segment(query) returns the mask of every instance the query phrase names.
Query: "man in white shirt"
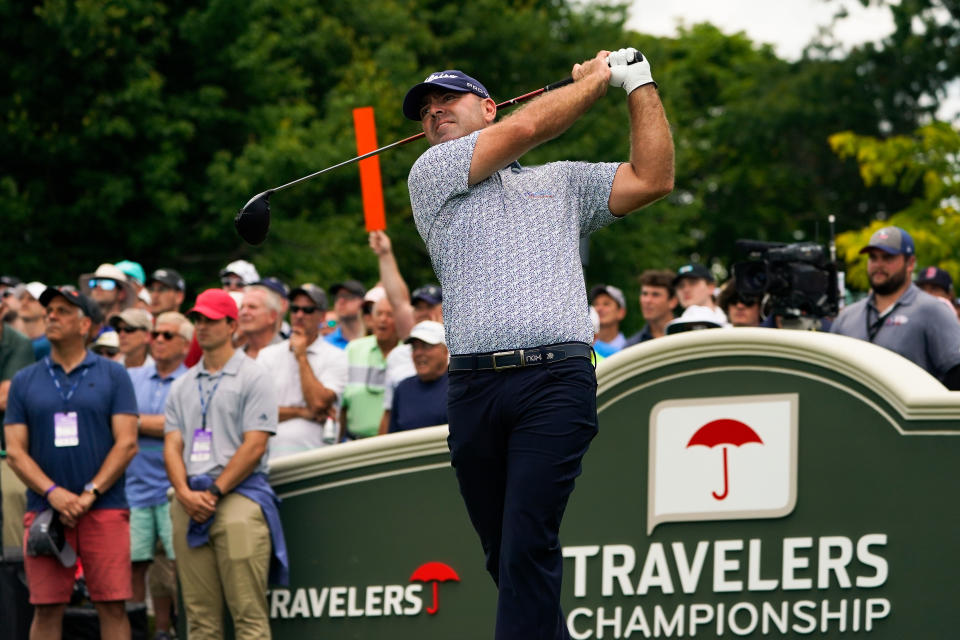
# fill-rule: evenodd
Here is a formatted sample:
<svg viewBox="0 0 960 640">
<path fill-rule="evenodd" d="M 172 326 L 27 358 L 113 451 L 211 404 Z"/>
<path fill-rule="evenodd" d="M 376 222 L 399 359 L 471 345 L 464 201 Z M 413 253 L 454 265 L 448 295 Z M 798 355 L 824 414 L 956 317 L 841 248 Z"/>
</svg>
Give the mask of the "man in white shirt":
<svg viewBox="0 0 960 640">
<path fill-rule="evenodd" d="M 277 393 L 279 404 L 279 423 L 277 432 L 270 442 L 270 460 L 295 453 L 306 451 L 329 444 L 324 438 L 324 426 L 332 409 L 338 405 L 348 374 L 347 356 L 344 351 L 335 347 L 321 337 L 319 331 L 328 304 L 323 289 L 308 283 L 292 290 L 289 296 L 292 333 L 290 339 L 262 348 L 256 360 L 269 371 Z M 330 433 L 336 433 L 331 426 Z"/>
</svg>

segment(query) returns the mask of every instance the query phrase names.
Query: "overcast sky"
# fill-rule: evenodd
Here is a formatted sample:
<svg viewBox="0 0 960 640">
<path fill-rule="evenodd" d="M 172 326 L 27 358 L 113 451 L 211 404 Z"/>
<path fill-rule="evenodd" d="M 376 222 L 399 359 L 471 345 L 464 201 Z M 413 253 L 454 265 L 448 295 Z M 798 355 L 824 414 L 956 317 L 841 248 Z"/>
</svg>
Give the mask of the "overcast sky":
<svg viewBox="0 0 960 640">
<path fill-rule="evenodd" d="M 772 44 L 781 58 L 792 60 L 798 59 L 804 47 L 816 35 L 818 28 L 830 24 L 833 15 L 841 4 L 847 8 L 849 16 L 841 21 L 834 31 L 835 38 L 841 43 L 848 46 L 881 39 L 894 30 L 889 8 L 865 8 L 855 0 L 692 0 L 633 0 L 628 26 L 639 32 L 663 36 L 674 36 L 678 22 L 690 25 L 700 22 L 710 22 L 728 34 L 743 31 L 755 42 Z M 960 83 L 954 83 L 948 88 L 949 95 L 938 114 L 939 118 L 960 124 Z"/>
<path fill-rule="evenodd" d="M 745 32 L 753 41 L 772 44 L 780 56 L 787 59 L 798 59 L 804 46 L 813 38 L 820 26 L 828 25 L 839 5 L 838 1 L 807 0 L 633 0 L 628 27 L 640 32 L 666 36 L 675 35 L 678 21 L 690 25 L 699 22 L 710 22 L 726 33 Z M 846 5 L 850 14 L 835 31 L 836 38 L 847 45 L 879 39 L 893 31 L 893 25 L 889 10 L 884 8 L 865 9 L 857 2 L 847 1 Z"/>
</svg>

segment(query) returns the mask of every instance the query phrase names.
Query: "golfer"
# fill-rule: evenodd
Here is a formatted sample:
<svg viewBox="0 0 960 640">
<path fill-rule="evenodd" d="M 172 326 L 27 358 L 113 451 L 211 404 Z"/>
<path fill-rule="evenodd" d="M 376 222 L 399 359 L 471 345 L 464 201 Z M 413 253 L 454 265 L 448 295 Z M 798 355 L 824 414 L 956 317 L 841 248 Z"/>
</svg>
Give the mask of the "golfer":
<svg viewBox="0 0 960 640">
<path fill-rule="evenodd" d="M 404 116 L 420 122 L 431 147 L 414 163 L 408 179 L 414 217 L 444 292 L 444 313 L 450 353 L 448 407 L 451 458 L 471 521 L 480 537 L 488 568 L 499 589 L 495 638 L 502 640 L 569 639 L 560 604 L 562 560 L 558 534 L 564 509 L 581 467 L 581 460 L 597 430 L 595 373 L 590 360 L 593 333 L 578 250 L 580 238 L 669 193 L 673 188 L 674 156 L 671 135 L 647 61 L 631 48 L 611 53 L 604 51 L 572 69 L 573 84 L 545 94 L 496 124 L 496 105 L 482 83 L 458 70 L 437 71 L 407 93 L 403 105 Z M 608 84 L 626 89 L 630 118 L 630 162 L 622 163 L 558 162 L 536 167 L 520 167 L 516 159 L 540 144 L 560 135 L 606 93 Z"/>
</svg>

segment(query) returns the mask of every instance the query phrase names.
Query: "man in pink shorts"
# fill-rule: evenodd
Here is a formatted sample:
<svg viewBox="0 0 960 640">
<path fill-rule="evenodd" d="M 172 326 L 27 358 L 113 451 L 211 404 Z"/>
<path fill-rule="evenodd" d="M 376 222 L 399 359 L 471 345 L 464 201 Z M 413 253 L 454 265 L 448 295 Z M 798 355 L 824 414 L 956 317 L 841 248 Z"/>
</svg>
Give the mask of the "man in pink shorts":
<svg viewBox="0 0 960 640">
<path fill-rule="evenodd" d="M 137 450 L 137 404 L 130 378 L 122 366 L 87 351 L 84 339 L 90 327 L 94 302 L 74 290 L 49 288 L 39 298 L 47 313 L 46 335 L 51 344 L 51 355 L 19 372 L 12 380 L 4 422 L 9 466 L 28 487 L 25 542 L 25 565 L 31 603 L 36 606 L 30 638 L 60 639 L 64 611 L 73 591 L 75 568 L 69 560 L 49 555 L 30 555 L 29 531 L 38 514 L 51 507 L 64 526 L 64 538 L 81 560 L 90 596 L 99 614 L 102 639 L 130 638 L 130 629 L 123 602 L 131 596 L 129 512 L 124 489 L 124 471 Z"/>
</svg>

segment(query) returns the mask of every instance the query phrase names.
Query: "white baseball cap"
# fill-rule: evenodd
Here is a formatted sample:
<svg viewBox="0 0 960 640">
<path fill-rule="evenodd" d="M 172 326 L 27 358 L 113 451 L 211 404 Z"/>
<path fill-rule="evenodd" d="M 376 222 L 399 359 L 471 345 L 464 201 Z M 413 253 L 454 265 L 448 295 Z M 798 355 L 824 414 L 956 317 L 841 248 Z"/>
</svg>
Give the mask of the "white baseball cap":
<svg viewBox="0 0 960 640">
<path fill-rule="evenodd" d="M 243 260 L 234 260 L 218 273 L 221 278 L 228 274 L 233 274 L 239 277 L 243 281 L 244 285 L 251 285 L 260 281 L 260 276 L 255 266 L 250 262 Z"/>
<path fill-rule="evenodd" d="M 419 323 L 414 326 L 405 342 L 409 344 L 414 340 L 420 340 L 430 345 L 445 344 L 445 335 L 444 326 L 440 323 L 435 321 L 427 320 Z"/>
</svg>

